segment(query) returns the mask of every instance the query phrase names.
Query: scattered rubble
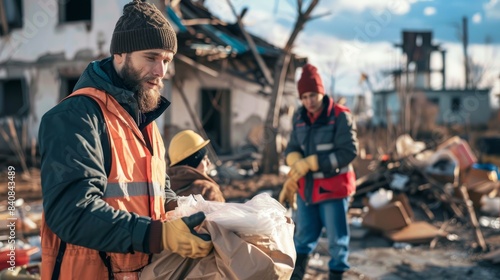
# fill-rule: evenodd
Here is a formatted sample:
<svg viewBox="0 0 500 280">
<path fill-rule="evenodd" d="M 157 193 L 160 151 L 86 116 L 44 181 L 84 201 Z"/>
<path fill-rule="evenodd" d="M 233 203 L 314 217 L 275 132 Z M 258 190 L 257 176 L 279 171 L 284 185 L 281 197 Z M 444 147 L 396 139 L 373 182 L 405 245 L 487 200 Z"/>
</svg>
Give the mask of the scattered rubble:
<svg viewBox="0 0 500 280">
<path fill-rule="evenodd" d="M 356 160 L 355 167 L 358 174 L 357 191 L 352 200 L 349 215 L 351 223 L 351 252 L 350 261 L 352 268 L 346 275 L 346 279 L 480 279 L 491 279 L 500 274 L 500 188 L 497 165 L 478 161 L 466 141 L 453 138 L 433 148 L 424 146 L 405 136 L 398 139 L 395 152 L 375 158 L 367 156 Z M 276 198 L 286 177 L 286 167 L 282 166 L 280 175 L 259 174 L 260 155 L 257 150 L 247 148 L 240 154 L 220 158 L 222 163 L 213 174 L 220 184 L 228 202 L 244 202 L 265 191 Z M 16 186 L 17 206 L 17 217 L 23 222 L 16 235 L 27 249 L 39 246 L 38 234 L 42 208 L 38 169 L 30 169 L 30 178 L 19 178 Z M 327 241 L 322 237 L 309 263 L 306 279 L 326 279 L 328 258 Z M 30 259 L 29 271 L 35 271 L 40 258 L 39 254 L 33 253 Z M 4 246 L 8 234 L 6 225 L 0 225 L 0 240 Z M 0 203 L 0 223 L 5 221 L 7 200 Z M 6 191 L 1 188 L 2 198 Z"/>
</svg>

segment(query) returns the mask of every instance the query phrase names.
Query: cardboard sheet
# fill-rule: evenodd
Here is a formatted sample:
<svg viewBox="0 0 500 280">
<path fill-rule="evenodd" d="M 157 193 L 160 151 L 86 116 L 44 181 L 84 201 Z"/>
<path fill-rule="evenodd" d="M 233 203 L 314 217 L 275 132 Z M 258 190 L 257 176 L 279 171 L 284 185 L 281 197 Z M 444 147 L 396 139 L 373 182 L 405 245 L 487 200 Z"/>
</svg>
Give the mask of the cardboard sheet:
<svg viewBox="0 0 500 280">
<path fill-rule="evenodd" d="M 418 221 L 412 223 L 406 227 L 402 229 L 395 231 L 384 232 L 385 236 L 395 242 L 420 243 L 424 243 L 429 242 L 435 237 L 439 235 L 443 236 L 447 233 L 440 233 L 438 228 L 424 221 Z"/>
</svg>

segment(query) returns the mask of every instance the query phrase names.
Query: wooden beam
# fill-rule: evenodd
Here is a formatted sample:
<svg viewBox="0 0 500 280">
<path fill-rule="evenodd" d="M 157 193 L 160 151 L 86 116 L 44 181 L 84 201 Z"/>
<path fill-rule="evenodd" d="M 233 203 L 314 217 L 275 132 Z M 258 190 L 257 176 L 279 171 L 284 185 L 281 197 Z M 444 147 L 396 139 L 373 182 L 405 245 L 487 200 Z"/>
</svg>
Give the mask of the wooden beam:
<svg viewBox="0 0 500 280">
<path fill-rule="evenodd" d="M 200 120 L 200 118 L 191 107 L 180 81 L 179 80 L 174 78 L 173 81 L 174 86 L 178 89 L 179 93 L 192 120 L 198 131 L 203 138 L 207 140 L 209 139 L 206 133 Z M 222 163 L 219 159 L 218 156 L 213 148 L 214 147 L 210 144 L 206 146 L 209 156 L 211 160 L 217 167 L 223 164 Z"/>
<path fill-rule="evenodd" d="M 458 189 L 464 201 L 470 222 L 473 227 L 474 234 L 479 247 L 480 247 L 483 252 L 487 251 L 488 249 L 481 230 L 473 207 L 473 203 L 470 199 L 469 196 L 467 189 L 464 185 L 459 185 Z"/>
<path fill-rule="evenodd" d="M 234 7 L 230 1 L 231 0 L 227 0 L 228 4 L 230 7 L 233 13 L 237 19 L 237 22 L 240 29 L 249 46 L 251 51 L 255 58 L 258 65 L 262 72 L 267 83 L 270 85 L 274 82 L 273 81 L 271 73 L 264 62 L 264 61 L 259 53 L 258 53 L 256 45 L 253 39 L 246 31 L 241 20 L 241 16 L 237 14 Z"/>
<path fill-rule="evenodd" d="M 6 12 L 4 2 L 4 0 L 0 0 L 0 23 L 2 24 L 2 28 L 3 34 L 4 36 L 8 34 L 9 30 L 8 24 L 6 16 Z"/>
<path fill-rule="evenodd" d="M 209 75 L 213 77 L 217 77 L 219 76 L 219 72 L 214 70 L 199 63 L 184 55 L 177 53 L 175 56 L 175 58 L 180 60 L 185 63 Z"/>
</svg>

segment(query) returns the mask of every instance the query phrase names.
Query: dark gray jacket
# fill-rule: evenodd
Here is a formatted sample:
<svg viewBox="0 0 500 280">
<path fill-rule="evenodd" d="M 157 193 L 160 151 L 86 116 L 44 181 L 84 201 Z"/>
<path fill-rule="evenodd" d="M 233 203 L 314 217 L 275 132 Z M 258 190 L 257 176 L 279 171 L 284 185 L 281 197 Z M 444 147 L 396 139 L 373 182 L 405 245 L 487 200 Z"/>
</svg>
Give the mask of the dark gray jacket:
<svg viewBox="0 0 500 280">
<path fill-rule="evenodd" d="M 298 109 L 293 118 L 293 128 L 288 145 L 285 150 L 285 156 L 292 152 L 299 152 L 305 157 L 315 154 L 317 154 L 319 170 L 315 172 L 310 172 L 303 178 L 306 180 L 299 180 L 299 193 L 306 203 L 316 203 L 327 200 L 347 197 L 353 193 L 356 187 L 355 180 L 355 175 L 351 163 L 357 155 L 358 145 L 355 122 L 348 108 L 334 103 L 332 98 L 325 95 L 323 99 L 323 109 L 320 115 L 316 121 L 312 124 L 307 114 L 307 110 L 303 106 Z"/>
<path fill-rule="evenodd" d="M 126 253 L 136 251 L 150 253 L 148 236 L 151 222 L 151 218 L 115 209 L 101 199 L 107 184 L 107 179 L 111 164 L 110 159 L 111 155 L 108 137 L 102 112 L 95 101 L 86 96 L 75 96 L 67 99 L 55 106 L 43 116 L 39 131 L 39 141 L 41 157 L 41 174 L 43 201 L 46 223 L 53 232 L 65 242 L 101 251 Z M 91 62 L 80 78 L 74 90 L 86 87 L 92 87 L 106 92 L 118 101 L 136 121 L 141 129 L 161 115 L 171 103 L 163 98 L 159 107 L 155 111 L 145 114 L 140 114 L 134 93 L 125 88 L 113 67 L 111 57 L 106 60 Z M 166 193 L 167 201 L 176 200 L 176 195 L 170 188 L 169 180 L 167 176 Z"/>
</svg>

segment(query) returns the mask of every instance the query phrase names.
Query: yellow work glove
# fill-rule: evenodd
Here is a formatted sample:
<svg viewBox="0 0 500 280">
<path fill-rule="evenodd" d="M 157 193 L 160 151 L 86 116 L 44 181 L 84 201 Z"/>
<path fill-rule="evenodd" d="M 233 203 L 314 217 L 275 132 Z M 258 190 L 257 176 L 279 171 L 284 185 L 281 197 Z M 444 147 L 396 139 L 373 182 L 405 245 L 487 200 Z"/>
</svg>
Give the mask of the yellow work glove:
<svg viewBox="0 0 500 280">
<path fill-rule="evenodd" d="M 290 178 L 285 181 L 285 182 L 279 195 L 279 201 L 282 205 L 286 207 L 286 203 L 295 210 L 297 208 L 296 199 L 296 193 L 298 189 L 298 185 L 297 182 Z"/>
<path fill-rule="evenodd" d="M 303 177 L 310 171 L 317 171 L 319 168 L 317 155 L 314 154 L 307 157 L 299 160 L 292 165 L 289 173 L 287 175 L 295 181 L 297 181 Z"/>
<path fill-rule="evenodd" d="M 183 257 L 196 258 L 206 257 L 212 249 L 213 245 L 209 235 L 196 233 L 194 227 L 198 226 L 205 218 L 204 212 L 199 212 L 190 216 L 175 220 L 165 222 L 162 226 L 162 241 L 163 249 L 175 252 Z"/>
<path fill-rule="evenodd" d="M 291 166 L 299 160 L 303 158 L 302 154 L 299 152 L 290 152 L 286 157 L 286 164 L 289 166 Z"/>
</svg>

